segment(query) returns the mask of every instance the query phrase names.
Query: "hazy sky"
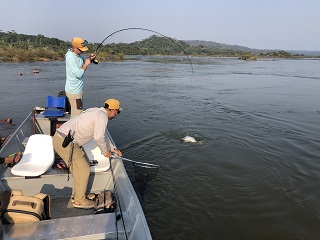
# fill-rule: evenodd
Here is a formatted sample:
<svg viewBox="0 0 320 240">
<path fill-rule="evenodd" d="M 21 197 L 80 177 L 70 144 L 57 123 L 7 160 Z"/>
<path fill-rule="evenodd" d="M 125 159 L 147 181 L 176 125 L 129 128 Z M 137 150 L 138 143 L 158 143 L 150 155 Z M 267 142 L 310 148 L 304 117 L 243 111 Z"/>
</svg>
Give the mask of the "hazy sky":
<svg viewBox="0 0 320 240">
<path fill-rule="evenodd" d="M 104 0 L 57 0 L 53 1 L 45 0 L 1 0 L 0 29 L 5 32 L 14 30 L 18 33 L 34 35 L 41 34 L 45 36 L 71 41 L 74 36 L 79 36 L 91 42 L 100 42 L 111 33 L 123 28 L 138 27 L 150 29 L 179 40 L 203 40 L 244 46 L 252 48 L 265 49 L 304 50 L 320 50 L 320 0 L 157 0 L 116 0 L 112 1 Z M 151 34 L 145 32 L 134 30 L 120 33 L 109 39 L 106 43 L 115 42 L 130 42 L 143 39 Z"/>
</svg>

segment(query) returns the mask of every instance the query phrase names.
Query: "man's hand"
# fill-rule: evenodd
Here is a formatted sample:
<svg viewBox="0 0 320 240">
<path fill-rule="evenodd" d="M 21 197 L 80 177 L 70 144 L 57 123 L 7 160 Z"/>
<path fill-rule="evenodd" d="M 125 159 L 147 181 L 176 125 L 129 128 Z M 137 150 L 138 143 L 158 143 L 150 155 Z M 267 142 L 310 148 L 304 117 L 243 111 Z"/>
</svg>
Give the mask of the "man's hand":
<svg viewBox="0 0 320 240">
<path fill-rule="evenodd" d="M 122 156 L 122 152 L 120 150 L 116 149 L 113 151 L 113 152 L 117 154 L 117 155 L 121 157 Z"/>
<path fill-rule="evenodd" d="M 114 151 L 113 149 L 113 154 L 114 153 L 121 157 L 122 156 L 122 152 L 120 150 L 116 149 Z M 104 156 L 109 158 L 112 157 L 112 153 L 109 151 L 106 151 L 104 154 Z"/>
<path fill-rule="evenodd" d="M 96 54 L 90 54 L 90 59 L 91 61 L 95 59 L 96 58 Z"/>
<path fill-rule="evenodd" d="M 105 157 L 110 158 L 112 155 L 113 154 L 109 151 L 106 151 L 104 154 Z"/>
</svg>

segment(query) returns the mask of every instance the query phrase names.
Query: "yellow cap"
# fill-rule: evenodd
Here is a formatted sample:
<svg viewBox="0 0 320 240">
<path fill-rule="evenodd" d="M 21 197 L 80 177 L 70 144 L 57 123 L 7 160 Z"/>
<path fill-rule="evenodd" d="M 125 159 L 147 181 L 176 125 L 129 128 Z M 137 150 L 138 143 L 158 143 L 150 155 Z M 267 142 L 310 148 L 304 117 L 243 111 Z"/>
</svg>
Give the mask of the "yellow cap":
<svg viewBox="0 0 320 240">
<path fill-rule="evenodd" d="M 87 45 L 87 41 L 83 40 L 82 38 L 76 37 L 72 39 L 72 46 L 73 46 L 81 50 L 82 51 L 87 51 L 88 49 L 89 48 L 85 45 Z"/>
<path fill-rule="evenodd" d="M 105 101 L 105 108 L 112 109 L 116 109 L 120 111 L 124 110 L 120 107 L 120 102 L 118 100 L 114 99 L 109 99 Z"/>
</svg>

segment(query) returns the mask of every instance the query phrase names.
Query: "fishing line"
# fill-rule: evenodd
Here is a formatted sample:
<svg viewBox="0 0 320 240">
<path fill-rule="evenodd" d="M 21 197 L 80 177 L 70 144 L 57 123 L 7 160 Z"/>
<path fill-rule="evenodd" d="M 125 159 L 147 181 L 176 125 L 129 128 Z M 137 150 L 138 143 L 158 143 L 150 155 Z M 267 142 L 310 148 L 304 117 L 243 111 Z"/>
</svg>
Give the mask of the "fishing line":
<svg viewBox="0 0 320 240">
<path fill-rule="evenodd" d="M 124 28 L 113 32 L 103 39 L 101 42 L 96 48 L 94 53 L 97 55 L 99 48 L 103 46 L 103 45 L 108 39 L 117 34 L 121 32 L 133 30 L 137 30 L 150 32 L 160 36 L 168 40 L 176 45 L 183 53 L 186 56 L 191 68 L 191 79 L 189 88 L 189 92 L 190 92 L 194 74 L 193 65 L 191 60 L 186 51 L 179 45 L 178 41 L 174 39 L 156 31 L 150 29 L 144 28 Z M 142 165 L 146 168 L 147 165 L 146 164 Z M 128 160 L 123 158 L 122 158 L 124 160 Z M 160 167 L 158 166 L 157 166 L 158 168 Z M 97 98 L 97 95 L 96 96 Z"/>
<path fill-rule="evenodd" d="M 98 49 L 102 46 L 105 41 L 112 36 L 120 32 L 131 30 L 139 30 L 151 32 L 159 35 L 169 40 L 178 46 L 186 56 L 189 62 L 191 67 L 191 71 L 192 73 L 190 85 L 189 90 L 190 91 L 192 83 L 194 71 L 193 70 L 193 65 L 190 58 L 184 49 L 180 46 L 176 40 L 172 38 L 160 33 L 156 31 L 145 28 L 125 28 L 118 30 L 110 34 L 104 39 L 103 40 L 97 47 L 95 51 L 95 54 L 97 54 Z"/>
<path fill-rule="evenodd" d="M 179 47 L 179 48 L 184 54 L 186 56 L 191 67 L 191 78 L 189 88 L 189 92 L 190 94 L 194 74 L 193 65 L 190 58 L 186 52 L 179 44 L 176 40 L 161 33 L 150 29 L 144 28 L 135 27 L 133 28 L 124 28 L 113 32 L 103 39 L 101 43 L 97 46 L 95 50 L 95 53 L 96 55 L 99 49 L 105 42 L 108 39 L 114 35 L 124 31 L 135 30 L 145 31 L 153 33 L 163 37 L 166 39 L 167 39 Z M 96 96 L 97 98 L 97 95 Z"/>
</svg>

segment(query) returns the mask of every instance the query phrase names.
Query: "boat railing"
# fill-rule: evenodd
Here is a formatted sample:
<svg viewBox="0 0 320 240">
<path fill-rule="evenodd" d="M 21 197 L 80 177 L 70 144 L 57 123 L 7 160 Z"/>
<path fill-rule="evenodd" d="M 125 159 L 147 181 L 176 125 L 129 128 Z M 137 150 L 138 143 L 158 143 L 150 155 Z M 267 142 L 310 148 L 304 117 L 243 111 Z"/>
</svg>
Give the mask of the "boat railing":
<svg viewBox="0 0 320 240">
<path fill-rule="evenodd" d="M 0 150 L 0 155 L 1 157 L 5 157 L 9 155 L 20 151 L 20 152 L 24 151 L 24 145 L 29 137 L 34 134 L 38 133 L 42 133 L 41 127 L 39 125 L 35 117 L 35 112 L 34 110 L 29 113 L 29 114 L 22 123 L 14 132 L 8 140 Z"/>
<path fill-rule="evenodd" d="M 122 205 L 122 211 L 127 212 L 131 223 L 132 223 L 132 231 L 138 231 L 146 233 L 143 239 L 152 239 L 146 219 L 143 211 L 135 191 L 132 185 L 129 181 L 130 181 L 121 158 L 115 157 L 112 161 L 112 166 L 114 170 L 116 178 L 115 177 L 116 185 L 116 190 L 123 192 L 119 194 L 120 198 L 120 201 Z"/>
<path fill-rule="evenodd" d="M 20 152 L 24 150 L 23 141 L 32 134 L 32 124 L 32 119 L 31 117 L 32 113 L 30 113 L 26 119 L 23 122 L 15 131 L 8 140 L 5 144 L 0 150 L 0 156 L 2 157 L 6 157 L 9 155 L 20 151 Z"/>
</svg>

